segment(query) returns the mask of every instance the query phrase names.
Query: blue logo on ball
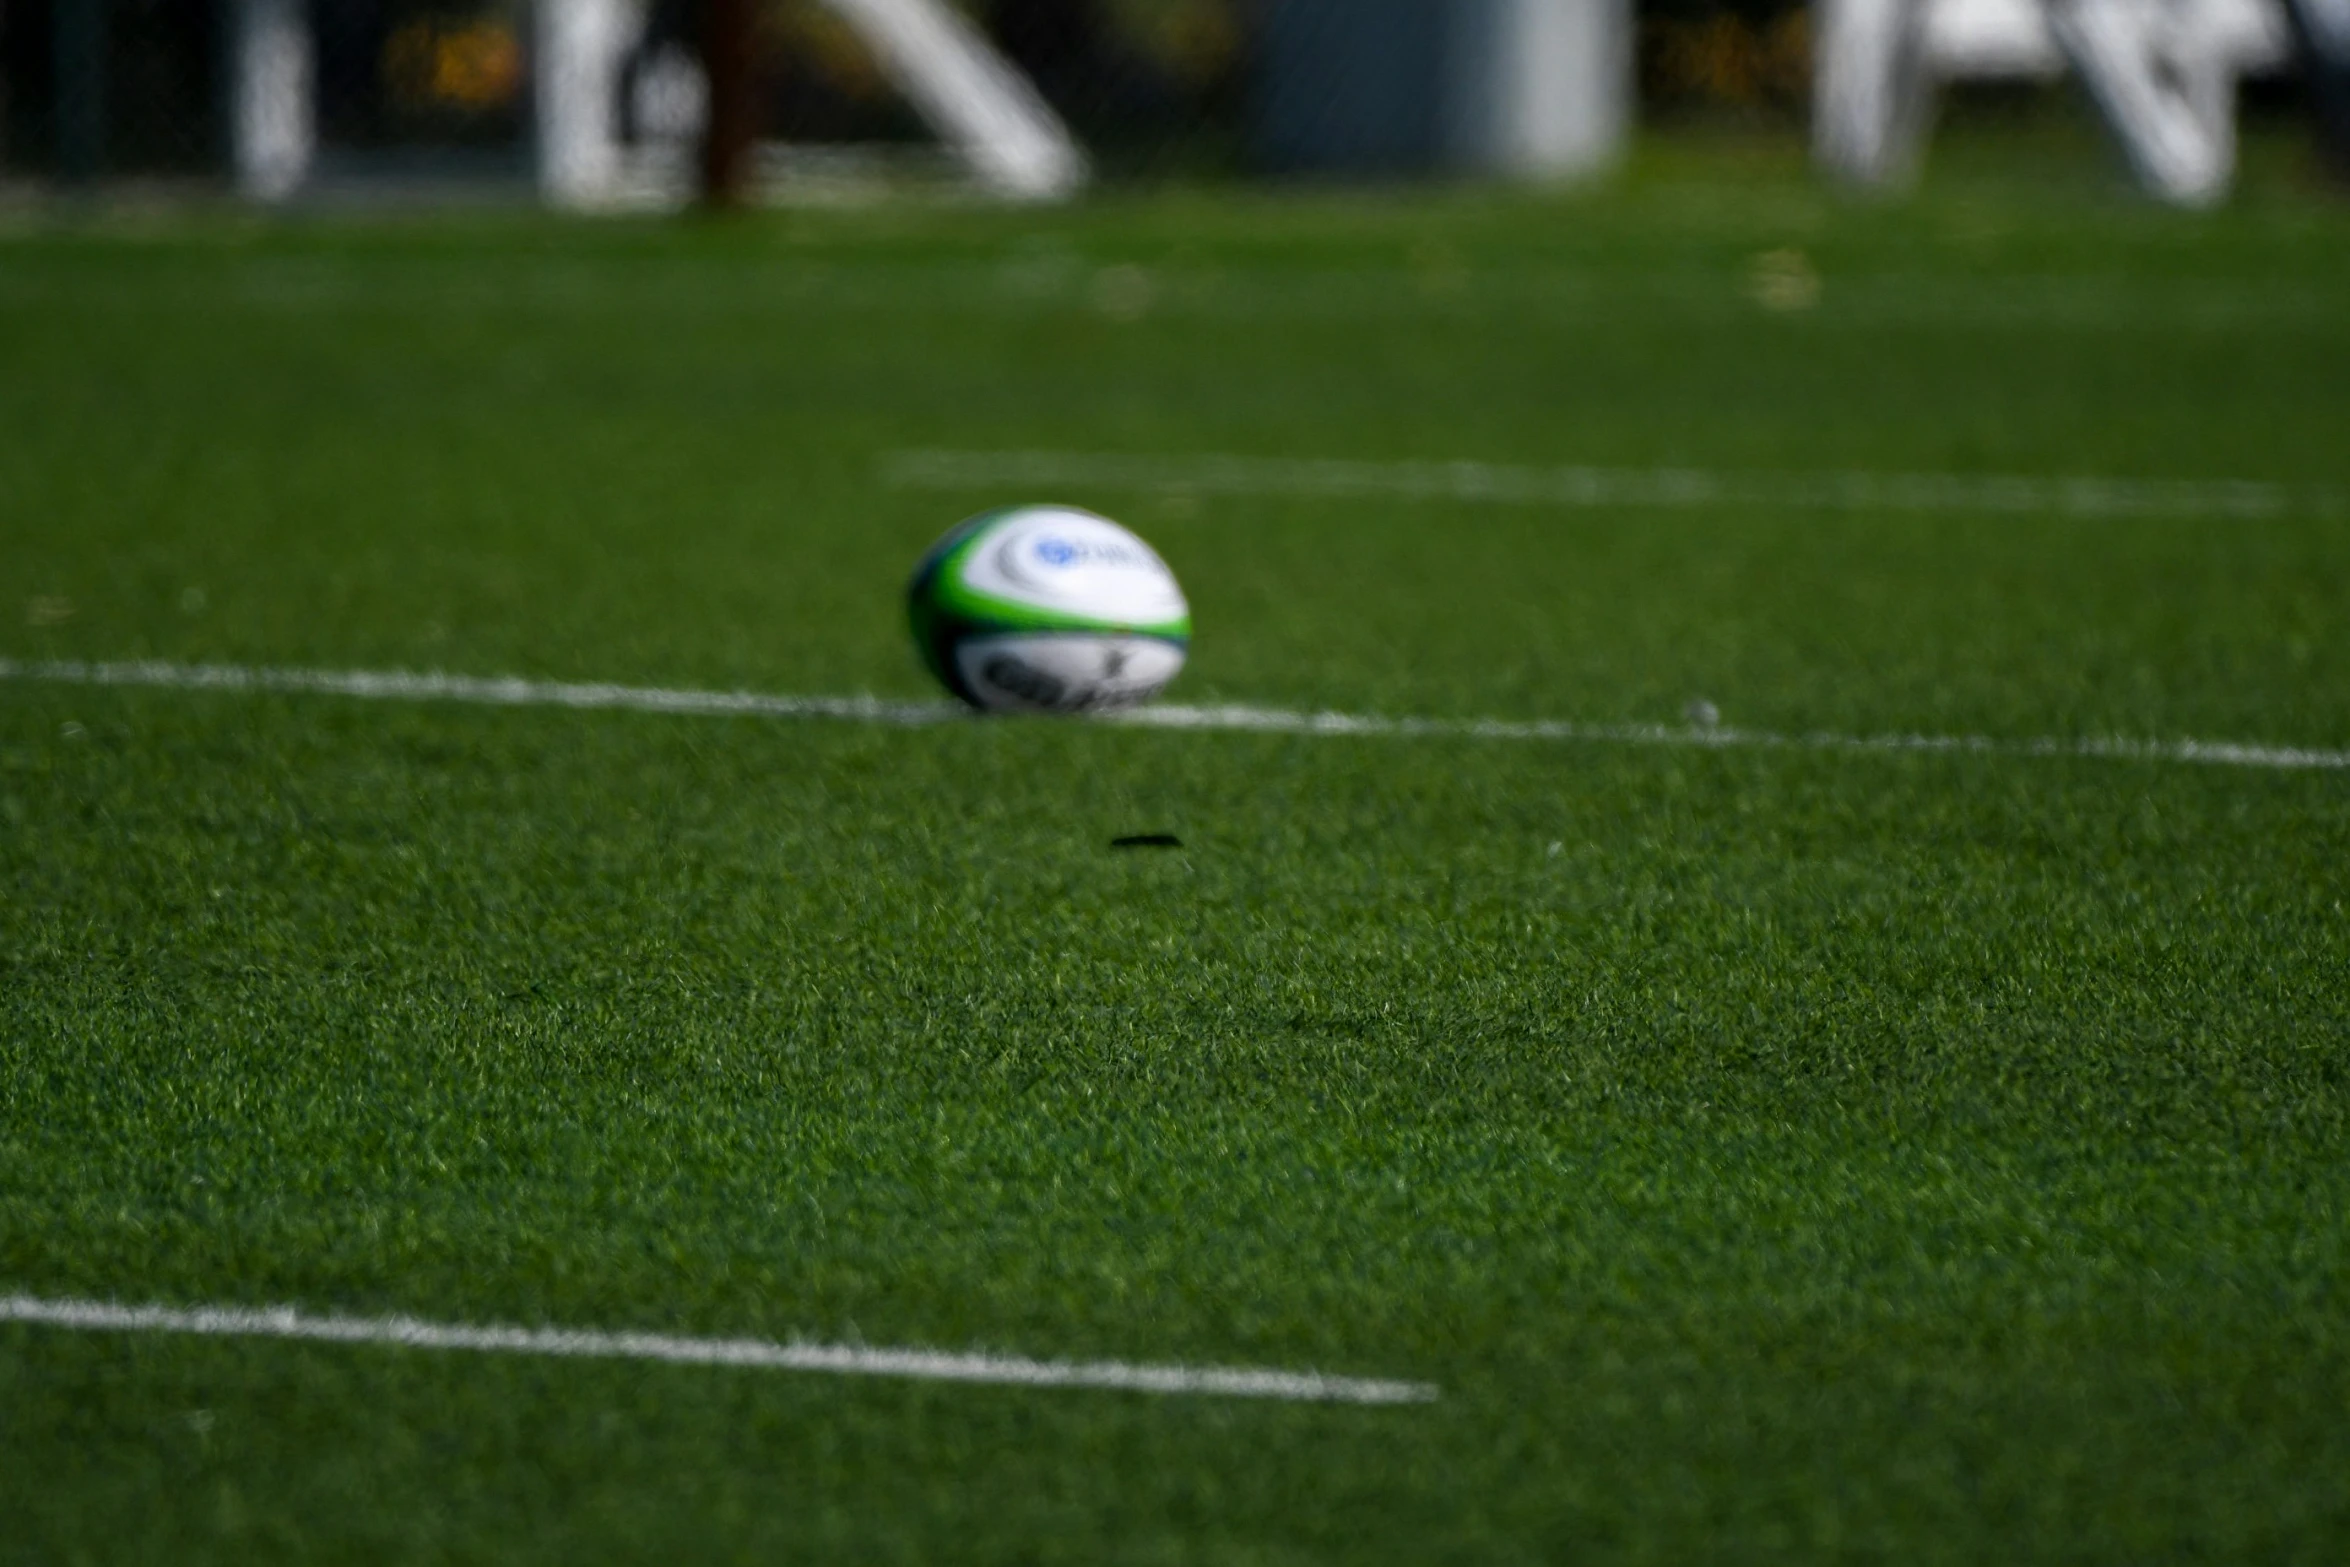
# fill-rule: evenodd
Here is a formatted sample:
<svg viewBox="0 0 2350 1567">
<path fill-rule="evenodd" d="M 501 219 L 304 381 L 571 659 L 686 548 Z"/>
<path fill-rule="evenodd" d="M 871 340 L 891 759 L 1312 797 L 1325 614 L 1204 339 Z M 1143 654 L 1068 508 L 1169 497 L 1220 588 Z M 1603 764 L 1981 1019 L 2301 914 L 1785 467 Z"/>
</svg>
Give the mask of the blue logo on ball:
<svg viewBox="0 0 2350 1567">
<path fill-rule="evenodd" d="M 1034 553 L 1044 564 L 1063 569 L 1076 563 L 1084 553 L 1078 546 L 1066 540 L 1050 537 L 1038 539 L 1034 546 Z"/>
</svg>

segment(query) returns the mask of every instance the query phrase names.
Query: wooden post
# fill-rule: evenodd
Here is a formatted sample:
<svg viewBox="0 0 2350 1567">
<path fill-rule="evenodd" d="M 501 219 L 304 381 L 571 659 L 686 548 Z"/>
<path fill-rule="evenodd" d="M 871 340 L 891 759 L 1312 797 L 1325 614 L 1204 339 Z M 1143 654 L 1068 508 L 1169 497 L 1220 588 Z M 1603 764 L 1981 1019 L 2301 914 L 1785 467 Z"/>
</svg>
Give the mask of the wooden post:
<svg viewBox="0 0 2350 1567">
<path fill-rule="evenodd" d="M 753 0 L 701 0 L 702 48 L 709 89 L 709 105 L 701 165 L 703 202 L 713 209 L 736 209 L 747 201 L 753 148 L 757 137 L 756 64 L 756 18 Z"/>
</svg>

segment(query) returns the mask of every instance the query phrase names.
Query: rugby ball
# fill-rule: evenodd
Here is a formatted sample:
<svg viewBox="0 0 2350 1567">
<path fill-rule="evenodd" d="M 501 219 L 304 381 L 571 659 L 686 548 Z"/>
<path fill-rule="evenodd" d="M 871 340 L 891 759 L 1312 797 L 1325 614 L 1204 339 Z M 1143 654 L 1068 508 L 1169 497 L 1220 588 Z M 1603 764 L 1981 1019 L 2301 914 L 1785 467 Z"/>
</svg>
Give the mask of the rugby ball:
<svg viewBox="0 0 2350 1567">
<path fill-rule="evenodd" d="M 1189 608 L 1170 568 L 1142 539 L 1107 518 L 1075 508 L 1037 505 L 1000 509 L 971 518 L 945 535 L 920 561 L 909 584 L 909 616 L 914 637 L 925 664 L 953 694 L 985 711 L 1080 713 L 1116 710 L 1150 699 L 1173 679 L 1185 661 L 1190 634 Z"/>
</svg>

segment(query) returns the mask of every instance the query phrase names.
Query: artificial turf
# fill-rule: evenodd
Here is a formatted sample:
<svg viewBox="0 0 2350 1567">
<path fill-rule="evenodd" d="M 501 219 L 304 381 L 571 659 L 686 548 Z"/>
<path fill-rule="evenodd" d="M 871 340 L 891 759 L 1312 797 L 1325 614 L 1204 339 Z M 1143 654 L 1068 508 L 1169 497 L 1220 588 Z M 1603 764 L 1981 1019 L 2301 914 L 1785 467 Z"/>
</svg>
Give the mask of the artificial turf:
<svg viewBox="0 0 2350 1567">
<path fill-rule="evenodd" d="M 2350 774 L 2092 758 L 1181 732 L 1023 721 L 896 727 L 2 683 L 0 694 L 0 1292 L 1408 1375 L 1442 1386 L 1435 1404 L 1361 1410 L 0 1327 L 0 1553 L 22 1560 L 647 1556 L 1030 1561 L 2338 1559 L 2350 1541 Z M 41 225 L 0 240 L 0 657 L 207 660 L 920 697 L 896 595 L 915 554 L 960 514 L 1020 497 L 1088 502 L 1144 530 L 1186 581 L 1199 631 L 1180 697 L 1431 716 L 1679 723 L 1685 702 L 1785 731 L 2350 743 L 2350 212 L 2287 188 L 2199 217 L 1982 174 L 1888 207 L 1845 207 L 1778 165 L 1656 155 L 1617 188 L 1585 196 L 1160 193 L 1039 214 L 901 206 L 699 225 L 472 218 Z M 2290 500 L 2261 518 L 1599 506 L 893 487 L 888 454 L 916 447 L 2265 481 Z M 1758 257 L 1797 249 L 1820 285 L 1808 309 L 1757 299 Z"/>
</svg>

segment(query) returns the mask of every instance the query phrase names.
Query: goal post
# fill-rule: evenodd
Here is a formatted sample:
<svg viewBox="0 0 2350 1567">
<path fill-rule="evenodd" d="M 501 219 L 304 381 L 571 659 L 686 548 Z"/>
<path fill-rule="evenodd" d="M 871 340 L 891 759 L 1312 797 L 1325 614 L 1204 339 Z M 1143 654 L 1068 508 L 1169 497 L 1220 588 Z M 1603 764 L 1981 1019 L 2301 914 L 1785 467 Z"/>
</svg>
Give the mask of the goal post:
<svg viewBox="0 0 2350 1567">
<path fill-rule="evenodd" d="M 618 121 L 621 69 L 638 20 L 630 0 L 536 0 L 532 14 L 534 174 L 543 199 L 562 207 L 591 207 L 615 201 L 623 187 L 623 149 Z"/>
<path fill-rule="evenodd" d="M 280 201 L 294 194 L 309 177 L 316 153 L 314 44 L 303 0 L 236 0 L 230 19 L 230 147 L 233 176 L 240 194 L 261 201 Z"/>
<path fill-rule="evenodd" d="M 859 34 L 886 75 L 985 188 L 1014 200 L 1051 201 L 1074 195 L 1088 180 L 1088 161 L 1073 135 L 1035 89 L 968 19 L 943 0 L 826 0 L 826 5 Z"/>
<path fill-rule="evenodd" d="M 1968 78 L 2050 77 L 2069 69 L 2082 80 L 2142 187 L 2159 200 L 2187 206 L 2207 205 L 2225 195 L 2235 172 L 2235 84 L 2240 73 L 2282 65 L 2291 48 L 2280 0 L 1820 0 L 1813 125 L 1814 158 L 1827 171 L 1853 184 L 1880 187 L 1899 183 L 1916 170 L 1940 82 Z"/>
<path fill-rule="evenodd" d="M 1036 91 L 971 22 L 943 0 L 824 0 L 870 51 L 877 66 L 983 189 L 1013 201 L 1050 201 L 1073 195 L 1088 179 L 1087 160 L 1072 134 Z M 627 187 L 618 119 L 623 65 L 644 20 L 639 0 L 535 0 L 540 190 L 554 204 L 583 208 L 622 199 Z M 748 0 L 704 0 L 708 116 L 701 162 L 704 196 L 722 206 L 743 199 L 754 135 Z"/>
<path fill-rule="evenodd" d="M 1015 202 L 1065 200 L 1088 183 L 1089 160 L 1073 134 L 1030 82 L 949 0 L 823 0 L 864 45 L 877 67 L 982 190 Z M 621 103 L 628 60 L 650 13 L 646 0 L 531 0 L 529 7 L 529 157 L 537 190 L 548 204 L 577 209 L 682 201 L 690 195 L 673 170 L 636 171 L 623 135 Z M 251 199 L 275 203 L 297 196 L 312 177 L 318 156 L 317 47 L 309 0 L 232 0 L 230 43 L 231 158 L 238 189 Z M 748 82 L 711 83 L 708 103 L 714 121 L 729 109 L 747 113 Z M 730 59 L 705 63 L 723 70 L 746 65 Z M 719 0 L 747 14 L 744 0 Z M 745 127 L 712 124 L 720 134 Z"/>
</svg>

